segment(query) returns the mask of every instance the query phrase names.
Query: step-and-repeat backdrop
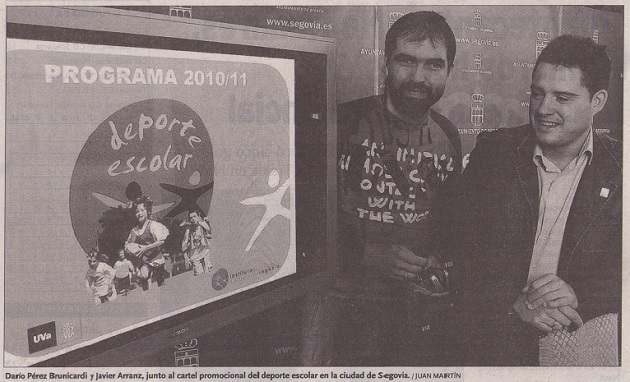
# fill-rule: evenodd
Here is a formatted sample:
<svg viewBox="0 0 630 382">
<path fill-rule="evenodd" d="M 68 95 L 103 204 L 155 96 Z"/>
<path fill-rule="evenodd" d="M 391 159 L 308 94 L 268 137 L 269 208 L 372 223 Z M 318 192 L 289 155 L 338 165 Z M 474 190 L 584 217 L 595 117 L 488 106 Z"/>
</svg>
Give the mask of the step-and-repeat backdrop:
<svg viewBox="0 0 630 382">
<path fill-rule="evenodd" d="M 337 45 L 337 103 L 382 93 L 384 80 L 384 43 L 387 30 L 398 18 L 407 13 L 422 10 L 433 10 L 443 15 L 453 30 L 457 41 L 457 54 L 444 96 L 434 107 L 459 127 L 465 155 L 473 149 L 476 136 L 480 131 L 522 124 L 528 122 L 529 91 L 531 76 L 537 56 L 550 40 L 562 34 L 575 34 L 589 37 L 606 46 L 613 63 L 609 100 L 604 110 L 595 120 L 595 128 L 619 139 L 622 131 L 623 14 L 579 6 L 350 6 L 345 7 L 293 6 L 261 7 L 154 7 L 150 11 L 176 16 L 238 24 L 335 38 Z"/>
</svg>

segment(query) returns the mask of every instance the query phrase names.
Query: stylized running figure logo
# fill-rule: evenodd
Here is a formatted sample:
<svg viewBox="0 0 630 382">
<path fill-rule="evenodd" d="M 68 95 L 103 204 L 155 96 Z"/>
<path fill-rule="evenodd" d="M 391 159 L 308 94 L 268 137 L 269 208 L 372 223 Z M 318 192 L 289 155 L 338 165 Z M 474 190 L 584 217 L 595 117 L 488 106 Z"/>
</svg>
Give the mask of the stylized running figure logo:
<svg viewBox="0 0 630 382">
<path fill-rule="evenodd" d="M 291 211 L 282 205 L 282 200 L 291 183 L 292 178 L 289 178 L 277 189 L 274 192 L 261 196 L 249 198 L 239 202 L 244 205 L 261 205 L 265 206 L 265 211 L 258 226 L 255 231 L 246 248 L 246 251 L 249 251 L 254 243 L 272 219 L 278 216 L 282 216 L 288 219 L 291 217 Z M 268 180 L 268 184 L 271 189 L 277 187 L 280 181 L 280 176 L 277 170 L 272 170 L 269 175 Z"/>
</svg>

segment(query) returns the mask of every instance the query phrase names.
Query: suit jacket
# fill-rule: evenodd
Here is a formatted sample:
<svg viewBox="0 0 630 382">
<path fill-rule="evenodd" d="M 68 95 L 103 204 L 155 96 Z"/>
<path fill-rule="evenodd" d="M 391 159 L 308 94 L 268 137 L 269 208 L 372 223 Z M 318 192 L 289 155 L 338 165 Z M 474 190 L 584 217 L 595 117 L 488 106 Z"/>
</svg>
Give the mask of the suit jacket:
<svg viewBox="0 0 630 382">
<path fill-rule="evenodd" d="M 529 125 L 480 134 L 463 175 L 453 189 L 443 195 L 436 221 L 442 232 L 442 252 L 452 254 L 454 264 L 453 279 L 457 293 L 456 306 L 458 337 L 468 342 L 470 363 L 478 365 L 537 365 L 537 341 L 542 332 L 523 322 L 510 309 L 526 284 L 538 220 L 539 190 L 537 169 L 532 159 L 535 142 L 534 129 Z M 622 148 L 620 143 L 610 138 L 594 134 L 593 156 L 582 175 L 566 223 L 557 274 L 573 288 L 578 298 L 578 312 L 584 321 L 606 313 L 621 312 L 622 246 L 621 232 L 622 210 Z"/>
</svg>

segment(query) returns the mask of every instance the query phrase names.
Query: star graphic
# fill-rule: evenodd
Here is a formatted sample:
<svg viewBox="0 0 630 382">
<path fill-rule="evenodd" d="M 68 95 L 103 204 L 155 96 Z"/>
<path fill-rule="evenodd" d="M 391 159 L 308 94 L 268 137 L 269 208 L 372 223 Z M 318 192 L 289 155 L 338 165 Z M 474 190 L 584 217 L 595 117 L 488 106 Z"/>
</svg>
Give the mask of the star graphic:
<svg viewBox="0 0 630 382">
<path fill-rule="evenodd" d="M 165 216 L 168 217 L 174 217 L 185 211 L 203 210 L 197 203 L 197 200 L 208 191 L 213 188 L 214 182 L 211 182 L 203 186 L 197 188 L 189 189 L 170 184 L 160 183 L 158 184 L 164 189 L 175 194 L 181 198 L 180 202 Z"/>
<path fill-rule="evenodd" d="M 289 219 L 291 218 L 291 211 L 282 205 L 282 200 L 291 183 L 291 177 L 285 181 L 285 183 L 272 193 L 261 196 L 249 198 L 239 202 L 244 205 L 261 205 L 265 206 L 265 211 L 258 226 L 255 231 L 246 248 L 246 251 L 249 251 L 254 243 L 272 219 L 279 215 Z M 270 173 L 270 180 L 272 176 Z"/>
<path fill-rule="evenodd" d="M 92 195 L 97 199 L 103 204 L 108 207 L 115 208 L 121 207 L 124 208 L 130 208 L 131 205 L 130 202 L 124 202 L 100 193 L 96 192 L 92 192 Z M 170 207 L 176 203 L 174 202 L 171 202 L 158 205 L 154 205 L 152 209 L 152 213 L 157 213 Z"/>
</svg>

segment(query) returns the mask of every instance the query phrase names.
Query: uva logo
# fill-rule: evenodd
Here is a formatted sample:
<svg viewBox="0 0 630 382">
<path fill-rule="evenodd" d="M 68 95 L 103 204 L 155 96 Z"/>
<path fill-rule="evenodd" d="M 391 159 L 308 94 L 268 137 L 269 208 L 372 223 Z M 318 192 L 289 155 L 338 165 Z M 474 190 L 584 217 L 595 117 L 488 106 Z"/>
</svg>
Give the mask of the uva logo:
<svg viewBox="0 0 630 382">
<path fill-rule="evenodd" d="M 34 344 L 35 343 L 39 343 L 39 342 L 48 340 L 52 339 L 52 334 L 48 333 L 40 333 L 33 337 Z"/>
<path fill-rule="evenodd" d="M 212 145 L 208 130 L 198 113 L 182 102 L 168 99 L 149 99 L 128 105 L 102 121 L 86 141 L 76 161 L 70 184 L 70 216 L 75 235 L 84 251 L 96 245 L 103 228 L 104 213 L 113 208 L 130 206 L 130 202 L 144 194 L 153 200 L 153 219 L 158 220 L 164 218 L 184 217 L 190 209 L 199 209 L 208 214 L 211 201 L 214 182 L 214 161 Z"/>
<path fill-rule="evenodd" d="M 31 328 L 27 329 L 29 353 L 40 351 L 52 347 L 57 346 L 56 331 L 56 325 L 54 321 Z"/>
</svg>

